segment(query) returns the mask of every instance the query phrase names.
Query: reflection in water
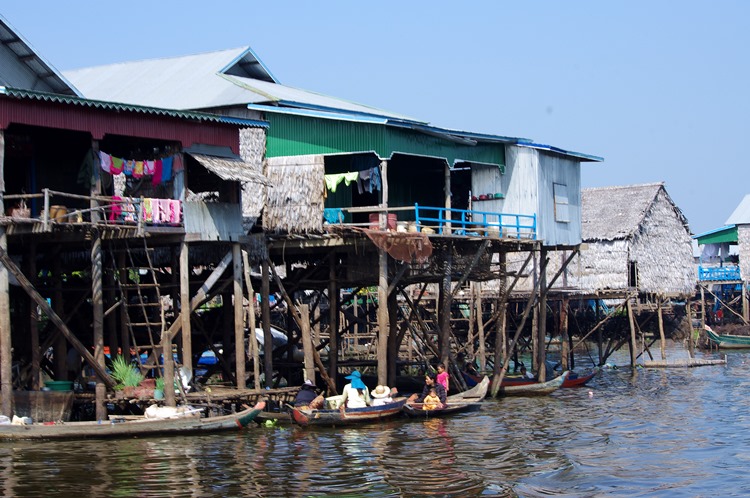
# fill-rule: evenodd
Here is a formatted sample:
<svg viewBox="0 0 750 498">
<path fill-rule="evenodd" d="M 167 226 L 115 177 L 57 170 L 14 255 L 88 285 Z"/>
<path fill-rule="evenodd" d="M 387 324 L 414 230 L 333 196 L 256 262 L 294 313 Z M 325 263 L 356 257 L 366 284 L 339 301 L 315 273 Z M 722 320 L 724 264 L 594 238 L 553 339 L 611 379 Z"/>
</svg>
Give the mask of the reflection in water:
<svg viewBox="0 0 750 498">
<path fill-rule="evenodd" d="M 744 450 L 750 441 L 750 418 L 746 393 L 750 384 L 750 351 L 729 352 L 729 365 L 689 369 L 639 370 L 633 376 L 628 368 L 605 371 L 586 388 L 559 391 L 548 397 L 487 400 L 479 412 L 424 420 L 400 419 L 361 427 L 323 428 L 279 428 L 251 427 L 248 431 L 204 436 L 145 438 L 110 441 L 0 443 L 0 486 L 3 496 L 173 496 L 184 497 L 235 496 L 539 496 L 667 495 L 674 496 L 744 495 L 750 486 L 746 470 L 750 458 Z M 626 364 L 625 354 L 614 361 Z M 683 353 L 675 349 L 669 357 Z"/>
</svg>

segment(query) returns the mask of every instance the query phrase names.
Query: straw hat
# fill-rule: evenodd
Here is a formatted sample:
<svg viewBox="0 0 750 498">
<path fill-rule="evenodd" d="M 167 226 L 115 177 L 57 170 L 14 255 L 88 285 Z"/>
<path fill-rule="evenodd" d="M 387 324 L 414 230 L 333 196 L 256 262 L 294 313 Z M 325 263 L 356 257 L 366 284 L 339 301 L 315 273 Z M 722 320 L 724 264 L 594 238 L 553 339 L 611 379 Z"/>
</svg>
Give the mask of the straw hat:
<svg viewBox="0 0 750 498">
<path fill-rule="evenodd" d="M 372 397 L 377 398 L 383 398 L 388 397 L 390 393 L 390 388 L 389 390 L 388 386 L 382 385 L 378 385 L 371 394 Z"/>
</svg>

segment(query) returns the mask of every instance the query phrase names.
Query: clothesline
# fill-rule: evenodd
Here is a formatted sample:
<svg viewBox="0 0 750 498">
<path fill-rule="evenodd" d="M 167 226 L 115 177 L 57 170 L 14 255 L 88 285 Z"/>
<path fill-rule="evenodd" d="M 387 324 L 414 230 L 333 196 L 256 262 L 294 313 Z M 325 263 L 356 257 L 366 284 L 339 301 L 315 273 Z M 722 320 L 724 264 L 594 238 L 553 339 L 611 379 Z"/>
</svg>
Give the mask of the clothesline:
<svg viewBox="0 0 750 498">
<path fill-rule="evenodd" d="M 365 192 L 371 193 L 375 190 L 380 191 L 381 187 L 381 178 L 379 166 L 374 167 L 359 171 L 324 175 L 324 180 L 326 189 L 333 193 L 335 193 L 339 184 L 343 182 L 347 186 L 356 181 L 360 195 Z"/>
<path fill-rule="evenodd" d="M 152 176 L 152 185 L 157 185 L 171 180 L 174 172 L 183 170 L 182 157 L 180 154 L 153 160 L 141 160 L 127 159 L 116 157 L 99 150 L 99 158 L 100 166 L 102 170 L 115 176 L 123 174 L 135 178 L 140 178 L 144 176 Z"/>
</svg>

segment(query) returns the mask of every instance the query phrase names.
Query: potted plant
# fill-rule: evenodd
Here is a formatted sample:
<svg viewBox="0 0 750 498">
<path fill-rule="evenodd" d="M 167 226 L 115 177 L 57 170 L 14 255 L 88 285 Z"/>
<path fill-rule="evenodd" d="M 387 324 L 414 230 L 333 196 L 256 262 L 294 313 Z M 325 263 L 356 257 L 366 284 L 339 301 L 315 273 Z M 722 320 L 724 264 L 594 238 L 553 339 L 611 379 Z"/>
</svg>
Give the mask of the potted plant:
<svg viewBox="0 0 750 498">
<path fill-rule="evenodd" d="M 154 399 L 159 400 L 164 399 L 164 390 L 165 382 L 163 377 L 160 377 L 156 379 L 156 380 L 154 392 Z"/>
<path fill-rule="evenodd" d="M 115 356 L 112 361 L 112 369 L 111 376 L 117 383 L 115 387 L 115 391 L 122 391 L 124 396 L 128 397 L 133 395 L 135 389 L 143 380 L 145 376 L 138 370 L 128 363 L 123 356 Z"/>
</svg>

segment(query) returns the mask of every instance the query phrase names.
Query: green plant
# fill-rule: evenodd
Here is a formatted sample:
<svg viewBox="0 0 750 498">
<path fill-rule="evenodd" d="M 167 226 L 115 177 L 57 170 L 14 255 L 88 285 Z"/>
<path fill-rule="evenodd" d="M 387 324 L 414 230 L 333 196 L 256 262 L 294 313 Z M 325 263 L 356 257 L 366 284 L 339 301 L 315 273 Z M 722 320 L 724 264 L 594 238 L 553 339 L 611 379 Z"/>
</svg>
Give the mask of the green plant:
<svg viewBox="0 0 750 498">
<path fill-rule="evenodd" d="M 126 387 L 134 387 L 139 385 L 143 380 L 145 376 L 138 370 L 128 363 L 123 356 L 115 356 L 112 361 L 112 370 L 111 377 L 118 383 L 115 387 L 116 390 L 120 390 Z"/>
<path fill-rule="evenodd" d="M 159 390 L 164 391 L 165 383 L 164 378 L 162 377 L 160 377 L 156 379 L 155 386 L 155 390 Z"/>
</svg>

